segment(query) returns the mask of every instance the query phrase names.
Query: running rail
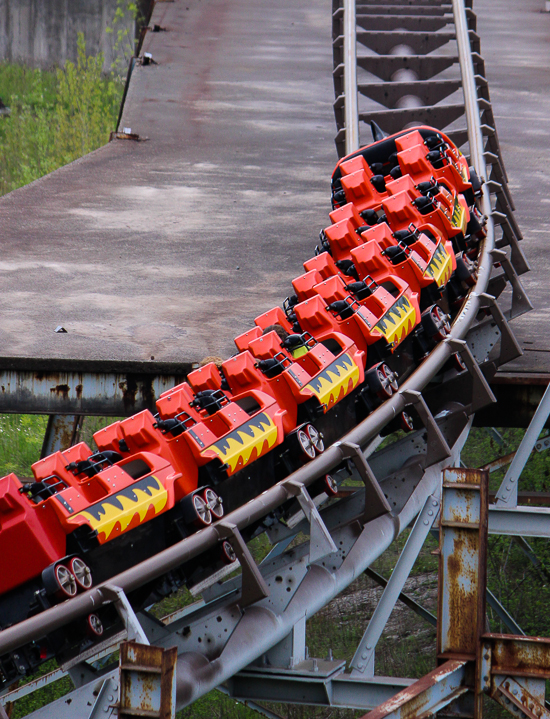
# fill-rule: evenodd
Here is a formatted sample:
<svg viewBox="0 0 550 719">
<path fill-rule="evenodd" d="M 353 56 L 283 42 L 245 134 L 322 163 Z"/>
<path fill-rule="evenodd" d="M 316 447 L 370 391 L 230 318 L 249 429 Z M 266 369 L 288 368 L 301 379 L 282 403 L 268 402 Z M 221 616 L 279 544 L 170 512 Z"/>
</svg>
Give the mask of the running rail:
<svg viewBox="0 0 550 719">
<path fill-rule="evenodd" d="M 467 416 L 495 399 L 478 364 L 487 361 L 496 337 L 500 337 L 500 358 L 491 360 L 502 363 L 521 353 L 506 320 L 531 308 L 518 276 L 527 267 L 517 242 L 521 237 L 513 219 L 502 163 L 494 146 L 484 147 L 484 136 L 494 143 L 495 131 L 486 123 L 489 110 L 487 84 L 480 72 L 482 62 L 470 24 L 476 19 L 461 0 L 452 0 L 471 160 L 479 176 L 487 179 L 482 200 L 487 222 L 487 235 L 480 253 L 477 280 L 452 326 L 450 337 L 437 346 L 403 385 L 398 392 L 347 435 L 307 465 L 223 519 L 93 589 L 0 632 L 0 654 L 12 651 L 112 602 L 115 589 L 127 594 L 228 538 L 242 546 L 241 531 L 292 498 L 298 498 L 307 518 L 285 536 L 283 529 L 275 527 L 272 537 L 282 545 L 301 528 L 312 534 L 311 546 L 280 554 L 256 567 L 244 545 L 240 558 L 246 583 L 238 578 L 225 583 L 222 590 L 209 590 L 210 603 L 186 614 L 167 637 L 157 629 L 150 630 L 150 640 L 165 646 L 178 645 L 177 708 L 187 705 L 260 658 L 292 633 L 297 624 L 323 607 L 372 563 L 429 502 L 438 507 L 440 469 L 456 462 L 470 425 Z M 427 429 L 394 445 L 393 453 L 417 458 L 415 479 L 409 471 L 410 495 L 400 503 L 387 487 L 399 468 L 385 450 L 367 460 L 362 451 L 399 413 L 413 403 Z M 306 487 L 341 464 L 343 460 L 352 460 L 355 474 L 365 483 L 364 494 L 353 495 L 354 501 L 342 500 L 319 513 L 312 505 Z M 429 395 L 428 385 L 454 353 L 462 355 L 471 380 L 460 385 L 460 409 L 433 414 L 422 393 Z M 186 639 L 185 628 L 207 625 L 215 627 L 229 629 L 225 636 L 214 633 L 211 647 Z M 287 577 L 292 570 L 302 579 L 288 592 L 286 606 L 278 608 L 274 577 Z M 78 716 L 79 698 L 86 694 L 83 687 L 71 693 L 72 709 L 62 710 L 64 700 L 58 700 L 56 716 Z M 508 281 L 512 288 L 512 307 L 503 313 L 496 301 Z M 468 334 L 475 331 L 477 347 L 484 333 L 488 336 L 486 352 L 477 349 L 474 355 L 467 344 Z M 342 8 L 334 15 L 354 35 L 355 28 Z M 347 70 L 346 93 L 356 98 L 353 82 L 354 72 Z M 360 502 L 374 502 L 379 513 L 369 518 Z M 118 670 L 101 676 L 115 692 Z M 346 41 L 345 61 L 357 61 L 350 41 Z M 391 514 L 384 493 L 395 500 L 399 507 Z M 335 104 L 337 114 L 347 102 L 340 95 Z M 495 226 L 503 228 L 503 238 L 495 240 Z M 512 259 L 500 248 L 510 245 Z M 321 561 L 330 555 L 332 568 Z M 46 716 L 45 710 L 38 710 L 33 716 Z M 463 398 L 464 386 L 469 394 L 466 403 Z M 335 86 L 340 64 L 335 65 Z M 487 159 L 492 169 L 488 179 Z M 350 134 L 351 149 L 356 135 Z M 417 453 L 420 444 L 426 453 Z"/>
</svg>

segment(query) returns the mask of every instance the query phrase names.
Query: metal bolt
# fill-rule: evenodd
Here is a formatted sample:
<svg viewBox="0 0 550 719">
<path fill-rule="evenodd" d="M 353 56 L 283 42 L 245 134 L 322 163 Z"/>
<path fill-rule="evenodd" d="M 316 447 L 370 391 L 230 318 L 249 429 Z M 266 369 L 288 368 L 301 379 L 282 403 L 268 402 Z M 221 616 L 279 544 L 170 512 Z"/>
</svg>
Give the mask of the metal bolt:
<svg viewBox="0 0 550 719">
<path fill-rule="evenodd" d="M 438 502 L 435 500 L 433 500 L 433 506 L 438 506 Z"/>
<path fill-rule="evenodd" d="M 429 516 L 433 516 L 433 510 L 429 510 L 428 513 Z"/>
<path fill-rule="evenodd" d="M 428 526 L 427 525 L 429 524 L 428 520 L 424 520 L 423 524 L 424 522 L 424 525 Z"/>
<path fill-rule="evenodd" d="M 113 702 L 114 700 L 114 695 L 110 694 L 109 696 L 108 694 L 108 700 L 109 702 Z"/>
</svg>

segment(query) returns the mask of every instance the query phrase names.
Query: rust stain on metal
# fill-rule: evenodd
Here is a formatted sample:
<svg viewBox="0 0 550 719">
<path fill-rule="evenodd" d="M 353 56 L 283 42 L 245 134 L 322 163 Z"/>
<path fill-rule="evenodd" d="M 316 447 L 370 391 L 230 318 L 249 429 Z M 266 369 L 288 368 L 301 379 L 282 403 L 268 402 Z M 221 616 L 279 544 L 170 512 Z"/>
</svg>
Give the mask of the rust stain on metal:
<svg viewBox="0 0 550 719">
<path fill-rule="evenodd" d="M 75 391 L 77 399 L 81 399 L 82 398 L 83 390 L 83 385 L 81 384 L 77 384 L 75 388 Z"/>
<path fill-rule="evenodd" d="M 445 642 L 448 648 L 467 653 L 476 653 L 476 624 L 475 619 L 477 612 L 477 578 L 475 568 L 468 562 L 468 558 L 477 552 L 478 546 L 477 537 L 471 532 L 461 532 L 456 534 L 453 541 L 453 552 L 447 558 L 448 592 L 448 611 L 453 620 L 449 625 L 449 632 Z"/>
<path fill-rule="evenodd" d="M 449 660 L 411 685 L 403 689 L 394 696 L 365 715 L 360 719 L 382 719 L 392 713 L 398 713 L 399 719 L 414 719 L 422 714 L 426 709 L 431 697 L 430 689 L 466 663 L 458 660 Z"/>
<path fill-rule="evenodd" d="M 514 674 L 520 676 L 529 676 L 550 678 L 550 639 L 539 637 L 524 637 L 520 636 L 491 634 L 485 635 L 484 639 L 490 638 L 492 643 L 492 664 L 491 673 L 496 674 Z"/>
<path fill-rule="evenodd" d="M 50 388 L 50 392 L 56 394 L 64 399 L 68 399 L 70 388 L 67 384 L 59 384 L 54 387 Z"/>
</svg>

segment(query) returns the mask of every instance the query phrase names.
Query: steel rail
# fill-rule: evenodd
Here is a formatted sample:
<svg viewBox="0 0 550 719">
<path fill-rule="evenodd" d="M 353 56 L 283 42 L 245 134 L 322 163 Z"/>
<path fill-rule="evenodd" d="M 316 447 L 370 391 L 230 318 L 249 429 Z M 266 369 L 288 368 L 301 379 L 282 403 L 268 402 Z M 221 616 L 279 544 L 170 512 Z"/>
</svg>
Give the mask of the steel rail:
<svg viewBox="0 0 550 719">
<path fill-rule="evenodd" d="M 181 655 L 178 661 L 178 704 L 187 704 L 254 659 L 287 635 L 296 621 L 306 612 L 308 616 L 323 606 L 354 579 L 360 571 L 382 553 L 419 511 L 434 485 L 435 467 L 429 468 L 415 491 L 414 501 L 409 501 L 397 516 L 387 514 L 365 525 L 361 539 L 340 570 L 334 573 L 315 565 L 297 591 L 292 609 L 283 618 L 259 607 L 247 609 L 241 631 L 249 638 L 251 630 L 256 638 L 253 646 L 240 645 L 239 653 L 210 662 L 202 655 Z M 490 196 L 486 185 L 483 195 L 483 208 L 487 218 L 487 234 L 480 252 L 477 281 L 452 326 L 449 338 L 435 348 L 397 393 L 348 434 L 313 461 L 223 519 L 225 525 L 232 524 L 240 531 L 293 497 L 287 483 L 301 483 L 306 487 L 338 465 L 347 457 L 350 445 L 364 446 L 371 440 L 410 403 L 411 393 L 420 393 L 463 343 L 485 301 L 494 261 L 495 240 Z M 151 558 L 114 577 L 105 583 L 23 622 L 0 632 L 0 653 L 6 653 L 62 627 L 112 601 L 112 594 L 105 590 L 105 585 L 115 585 L 127 593 L 155 579 L 217 544 L 220 538 L 219 524 L 202 530 Z M 475 78 L 463 0 L 453 0 L 472 164 L 481 177 L 487 176 Z M 272 627 L 269 636 L 265 629 L 265 622 Z"/>
<path fill-rule="evenodd" d="M 356 13 L 355 0 L 344 0 L 344 61 L 345 65 L 344 74 L 345 120 L 346 137 L 345 141 L 346 155 L 359 148 L 359 133 L 357 87 L 357 66 L 356 43 Z"/>
<path fill-rule="evenodd" d="M 308 486 L 321 476 L 331 471 L 347 457 L 345 446 L 353 443 L 362 447 L 373 438 L 410 403 L 407 392 L 421 392 L 457 350 L 454 340 L 464 340 L 481 307 L 481 296 L 486 291 L 493 265 L 491 253 L 494 249 L 494 226 L 491 220 L 490 201 L 485 188 L 484 203 L 488 218 L 487 235 L 483 243 L 475 287 L 470 292 L 462 310 L 453 323 L 449 338 L 437 346 L 410 377 L 398 392 L 337 443 L 330 447 L 321 455 L 292 474 L 287 478 L 224 518 L 224 522 L 232 522 L 240 531 L 290 499 L 285 483 L 291 480 Z M 103 594 L 101 585 L 80 595 L 0 632 L 0 653 L 6 653 L 94 611 L 111 600 Z M 114 584 L 128 593 L 153 580 L 216 545 L 219 540 L 218 531 L 215 525 L 205 528 L 151 558 L 112 578 L 107 584 Z M 465 91 L 465 101 L 475 153 L 472 158 L 474 166 L 481 176 L 485 176 L 486 168 L 482 149 L 475 138 L 481 137 L 481 126 L 477 104 L 477 95 L 468 36 L 465 30 L 465 9 L 463 0 L 452 0 L 457 24 L 457 38 Z M 463 28 L 458 31 L 461 15 Z"/>
</svg>

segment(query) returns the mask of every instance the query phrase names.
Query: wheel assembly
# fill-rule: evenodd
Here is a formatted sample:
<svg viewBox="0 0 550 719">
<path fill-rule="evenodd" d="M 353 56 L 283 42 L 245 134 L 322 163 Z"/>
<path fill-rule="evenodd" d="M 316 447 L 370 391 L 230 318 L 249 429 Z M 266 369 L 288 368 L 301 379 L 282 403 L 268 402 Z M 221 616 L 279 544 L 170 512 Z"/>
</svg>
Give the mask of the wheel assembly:
<svg viewBox="0 0 550 719">
<path fill-rule="evenodd" d="M 224 510 L 222 500 L 215 491 L 210 488 L 206 488 L 203 493 L 202 496 L 211 514 L 214 521 L 221 518 L 224 514 Z"/>
<path fill-rule="evenodd" d="M 72 572 L 67 567 L 62 564 L 57 564 L 54 568 L 53 573 L 53 577 L 56 587 L 55 596 L 56 596 L 62 599 L 73 597 L 77 594 L 77 584 L 76 579 Z"/>
<path fill-rule="evenodd" d="M 447 337 L 450 332 L 450 324 L 448 315 L 437 305 L 434 305 L 422 314 L 422 326 L 429 338 L 437 342 L 441 341 Z"/>
<path fill-rule="evenodd" d="M 292 436 L 296 452 L 301 459 L 314 459 L 316 455 L 316 449 L 307 431 L 307 425 L 297 430 Z"/>
<path fill-rule="evenodd" d="M 221 545 L 221 553 L 223 561 L 228 564 L 234 563 L 237 559 L 236 554 L 230 542 L 226 540 L 224 540 Z"/>
<path fill-rule="evenodd" d="M 412 418 L 410 414 L 403 410 L 400 415 L 400 427 L 404 432 L 409 432 L 414 430 L 414 423 Z"/>
<path fill-rule="evenodd" d="M 324 478 L 324 490 L 328 497 L 333 497 L 337 495 L 338 491 L 338 485 L 336 481 L 332 475 L 328 474 Z"/>
<path fill-rule="evenodd" d="M 383 400 L 391 397 L 398 388 L 397 375 L 390 369 L 388 365 L 384 363 L 380 363 L 374 367 L 367 373 L 366 377 L 369 388 L 371 392 Z"/>
<path fill-rule="evenodd" d="M 309 424 L 304 428 L 308 436 L 310 441 L 314 448 L 317 454 L 321 454 L 325 450 L 323 439 L 323 435 L 311 424 Z"/>
<path fill-rule="evenodd" d="M 200 494 L 195 494 L 192 498 L 192 508 L 194 516 L 193 523 L 199 527 L 208 526 L 212 523 L 212 514 L 206 502 Z"/>
<path fill-rule="evenodd" d="M 95 637 L 99 637 L 103 634 L 104 630 L 103 624 L 101 620 L 97 614 L 93 613 L 86 618 L 86 633 L 90 636 Z"/>
<path fill-rule="evenodd" d="M 84 590 L 90 589 L 93 583 L 92 574 L 90 568 L 83 560 L 78 557 L 74 557 L 69 560 L 68 567 L 73 575 L 77 585 L 77 589 Z"/>
</svg>

